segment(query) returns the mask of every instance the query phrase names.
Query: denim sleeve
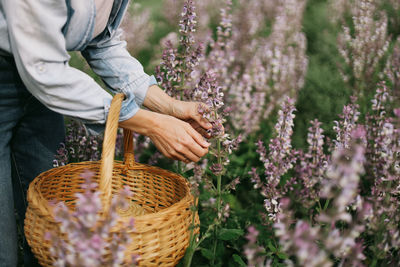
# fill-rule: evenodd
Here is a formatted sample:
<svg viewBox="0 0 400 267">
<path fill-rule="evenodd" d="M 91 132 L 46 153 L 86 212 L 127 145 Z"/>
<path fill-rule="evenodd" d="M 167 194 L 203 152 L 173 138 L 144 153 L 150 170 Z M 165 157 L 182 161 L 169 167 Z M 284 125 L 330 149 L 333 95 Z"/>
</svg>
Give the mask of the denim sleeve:
<svg viewBox="0 0 400 267">
<path fill-rule="evenodd" d="M 122 38 L 122 29 L 117 29 L 112 32 L 112 34 L 107 35 L 100 40 L 96 39 L 93 43 L 88 45 L 82 53 L 95 73 L 101 77 L 110 90 L 122 92 L 127 95 L 133 93 L 135 101 L 138 106 L 142 105 L 149 87 L 151 85 L 156 84 L 155 78 L 146 74 L 140 62 L 130 55 L 126 48 L 126 43 Z M 130 115 L 124 113 L 120 116 L 126 117 L 125 116 L 129 117 Z"/>
<path fill-rule="evenodd" d="M 112 96 L 98 85 L 90 76 L 74 68 L 70 67 L 68 63 L 70 58 L 66 50 L 66 44 L 62 29 L 67 19 L 67 9 L 65 1 L 47 0 L 1 0 L 6 17 L 10 38 L 11 47 L 19 73 L 28 90 L 40 101 L 50 109 L 62 114 L 78 118 L 87 123 L 101 124 L 105 122 Z M 134 100 L 134 94 L 129 94 L 123 104 L 123 113 L 133 115 L 139 109 Z M 136 81 L 140 84 L 144 79 Z"/>
</svg>

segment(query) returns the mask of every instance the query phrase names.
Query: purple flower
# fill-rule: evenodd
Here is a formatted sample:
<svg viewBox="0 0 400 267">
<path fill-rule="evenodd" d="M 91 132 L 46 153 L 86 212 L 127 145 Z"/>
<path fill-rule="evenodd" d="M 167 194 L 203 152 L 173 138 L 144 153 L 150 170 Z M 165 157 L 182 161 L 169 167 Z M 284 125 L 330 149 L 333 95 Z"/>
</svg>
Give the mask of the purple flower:
<svg viewBox="0 0 400 267">
<path fill-rule="evenodd" d="M 257 152 L 259 153 L 261 162 L 263 162 L 265 170 L 265 181 L 263 185 L 261 185 L 263 196 L 267 198 L 264 201 L 264 205 L 271 220 L 275 222 L 277 213 L 280 211 L 279 199 L 281 196 L 281 192 L 279 192 L 278 186 L 281 176 L 285 174 L 290 169 L 291 169 L 295 161 L 296 152 L 292 151 L 291 142 L 291 136 L 293 132 L 293 120 L 295 116 L 293 113 L 295 111 L 293 99 L 288 98 L 287 101 L 282 104 L 282 108 L 278 113 L 278 121 L 275 126 L 275 131 L 276 137 L 270 141 L 268 154 L 261 140 L 257 144 L 258 147 Z M 255 180 L 257 183 L 257 178 Z"/>
<path fill-rule="evenodd" d="M 211 165 L 210 170 L 216 175 L 217 175 L 221 174 L 223 170 L 223 166 L 221 164 L 215 163 Z"/>
<path fill-rule="evenodd" d="M 261 254 L 265 251 L 262 247 L 257 245 L 257 239 L 259 235 L 259 231 L 253 226 L 252 225 L 247 228 L 248 232 L 245 237 L 248 241 L 248 242 L 244 247 L 244 253 L 246 257 L 248 262 L 248 266 L 254 267 L 257 266 L 262 266 L 259 264 L 263 264 L 265 260 L 265 256 Z"/>
<path fill-rule="evenodd" d="M 344 148 L 348 148 L 351 139 L 351 135 L 352 131 L 356 128 L 360 113 L 358 110 L 359 106 L 360 105 L 356 104 L 357 98 L 352 96 L 350 104 L 343 107 L 343 111 L 340 116 L 341 120 L 339 121 L 334 121 L 335 125 L 333 128 L 336 133 L 336 139 L 335 143 L 336 149 Z"/>
<path fill-rule="evenodd" d="M 395 110 L 394 108 L 394 112 L 395 116 L 399 117 L 400 119 L 400 108 L 396 108 Z"/>
<path fill-rule="evenodd" d="M 192 0 L 185 1 L 179 24 L 180 39 L 179 40 L 179 48 L 174 48 L 171 41 L 167 41 L 165 50 L 163 51 L 162 62 L 156 69 L 156 75 L 159 81 L 169 95 L 170 95 L 181 100 L 190 100 L 192 91 L 189 86 L 191 85 L 193 73 L 200 60 L 203 56 L 202 52 L 203 48 L 201 44 L 195 48 L 193 47 L 195 42 L 193 33 L 196 31 L 196 16 L 194 4 Z"/>
<path fill-rule="evenodd" d="M 245 236 L 247 240 L 251 243 L 253 243 L 253 244 L 257 242 L 258 234 L 259 236 L 259 231 L 253 226 L 249 226 L 247 229 L 248 232 L 246 236 Z"/>
<path fill-rule="evenodd" d="M 82 186 L 84 193 L 76 193 L 76 207 L 74 211 L 70 211 L 64 202 L 57 203 L 54 210 L 56 221 L 60 223 L 60 231 L 67 237 L 66 241 L 55 235 L 51 232 L 46 232 L 46 239 L 51 241 L 52 245 L 50 251 L 52 256 L 56 258 L 55 266 L 118 266 L 122 264 L 124 259 L 124 252 L 130 240 L 128 232 L 132 230 L 132 223 L 124 228 L 118 233 L 111 234 L 111 228 L 115 225 L 118 218 L 117 207 L 126 208 L 129 204 L 124 200 L 132 194 L 129 189 L 122 190 L 119 196 L 113 199 L 108 216 L 103 220 L 99 214 L 102 208 L 102 204 L 99 191 L 94 191 L 98 184 L 91 182 L 94 173 L 87 170 L 80 175 L 87 180 Z M 112 257 L 107 259 L 103 256 L 110 253 Z"/>
<path fill-rule="evenodd" d="M 75 162 L 88 161 L 96 161 L 100 159 L 100 153 L 102 141 L 103 136 L 89 136 L 84 125 L 80 121 L 70 120 L 66 125 L 66 138 L 64 144 L 60 144 L 60 148 L 57 150 L 57 154 L 55 156 L 54 167 L 63 166 L 69 163 Z"/>
<path fill-rule="evenodd" d="M 380 60 L 384 57 L 389 47 L 389 38 L 387 32 L 387 27 L 388 21 L 386 13 L 378 11 L 378 6 L 374 1 L 368 0 L 355 0 L 351 9 L 352 25 L 343 25 L 343 32 L 339 34 L 338 43 L 339 52 L 345 61 L 345 65 L 340 69 L 348 70 L 348 72 L 342 71 L 342 76 L 346 82 L 354 81 L 354 84 L 350 84 L 359 94 L 364 90 L 371 90 L 375 85 L 374 77 L 376 77 L 375 73 L 379 71 Z"/>
</svg>

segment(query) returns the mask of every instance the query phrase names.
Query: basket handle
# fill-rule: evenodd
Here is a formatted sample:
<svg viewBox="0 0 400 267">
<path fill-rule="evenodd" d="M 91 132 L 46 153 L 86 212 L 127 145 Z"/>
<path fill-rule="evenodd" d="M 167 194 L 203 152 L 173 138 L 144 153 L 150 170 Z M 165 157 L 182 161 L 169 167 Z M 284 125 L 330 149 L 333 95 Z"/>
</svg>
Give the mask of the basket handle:
<svg viewBox="0 0 400 267">
<path fill-rule="evenodd" d="M 100 176 L 99 189 L 102 193 L 101 200 L 102 198 L 103 214 L 106 214 L 110 207 L 112 195 L 112 175 L 116 142 L 120 109 L 125 96 L 121 93 L 114 96 L 110 106 L 109 113 L 107 118 L 104 136 L 100 170 Z M 135 165 L 133 147 L 133 133 L 129 130 L 124 129 L 124 154 L 125 162 L 129 167 Z"/>
<path fill-rule="evenodd" d="M 127 129 L 123 129 L 123 133 L 124 139 L 123 138 L 124 146 L 124 164 L 129 168 L 133 168 L 134 164 L 135 166 L 134 149 L 133 132 Z"/>
</svg>

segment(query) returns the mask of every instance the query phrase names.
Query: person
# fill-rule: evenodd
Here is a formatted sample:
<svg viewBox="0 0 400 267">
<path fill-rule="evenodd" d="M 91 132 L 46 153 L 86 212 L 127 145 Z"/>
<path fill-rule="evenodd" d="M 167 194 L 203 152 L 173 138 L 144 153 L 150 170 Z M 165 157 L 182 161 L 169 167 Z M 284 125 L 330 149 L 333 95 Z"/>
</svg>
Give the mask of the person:
<svg viewBox="0 0 400 267">
<path fill-rule="evenodd" d="M 212 127 L 198 112 L 198 103 L 178 101 L 168 96 L 158 87 L 154 77 L 145 73 L 141 64 L 128 53 L 119 26 L 130 0 L 0 0 L 0 6 L 0 208 L 0 266 L 16 266 L 18 261 L 17 242 L 17 228 L 14 207 L 19 217 L 21 231 L 26 208 L 26 194 L 29 183 L 40 173 L 52 167 L 52 162 L 57 149 L 64 138 L 64 126 L 63 115 L 74 117 L 83 121 L 91 131 L 98 131 L 99 126 L 105 123 L 112 96 L 86 74 L 70 66 L 68 51 L 80 51 L 95 73 L 101 77 L 108 89 L 114 93 L 121 92 L 125 94 L 120 115 L 120 126 L 150 137 L 158 149 L 167 157 L 186 162 L 197 161 L 207 153 L 209 144 L 201 133 Z M 24 266 L 35 266 L 35 262 L 24 240 Z"/>
</svg>

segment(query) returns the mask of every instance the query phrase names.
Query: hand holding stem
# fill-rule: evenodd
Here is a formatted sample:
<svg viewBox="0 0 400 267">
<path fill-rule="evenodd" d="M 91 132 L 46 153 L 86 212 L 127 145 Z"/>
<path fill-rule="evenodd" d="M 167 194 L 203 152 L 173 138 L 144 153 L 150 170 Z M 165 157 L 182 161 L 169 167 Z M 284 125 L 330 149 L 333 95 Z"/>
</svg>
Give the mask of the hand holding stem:
<svg viewBox="0 0 400 267">
<path fill-rule="evenodd" d="M 206 131 L 212 127 L 211 124 L 198 113 L 198 106 L 201 103 L 179 101 L 170 97 L 157 86 L 151 86 L 144 101 L 144 106 L 151 110 L 140 109 L 133 117 L 125 121 L 120 122 L 120 126 L 144 135 L 149 136 L 159 151 L 170 158 L 182 161 L 187 163 L 191 161 L 196 162 L 208 152 L 209 143 L 202 137 L 208 137 Z"/>
</svg>

